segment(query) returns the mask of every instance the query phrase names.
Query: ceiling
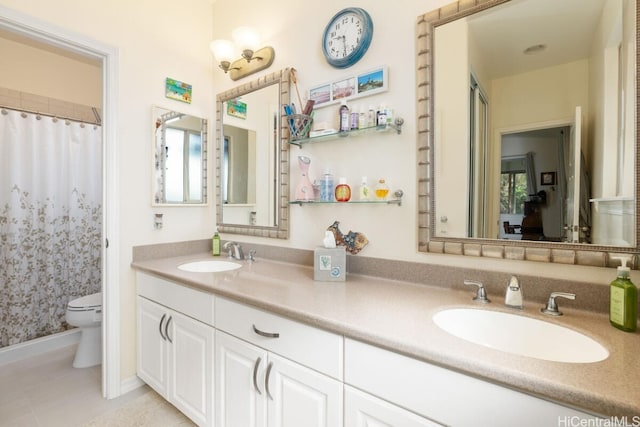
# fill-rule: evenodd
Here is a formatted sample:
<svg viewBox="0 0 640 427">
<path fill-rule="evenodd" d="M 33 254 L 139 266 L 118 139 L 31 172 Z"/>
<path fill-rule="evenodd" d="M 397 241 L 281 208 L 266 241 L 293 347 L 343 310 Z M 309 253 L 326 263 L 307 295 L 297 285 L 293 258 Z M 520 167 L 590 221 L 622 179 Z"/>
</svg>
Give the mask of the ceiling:
<svg viewBox="0 0 640 427">
<path fill-rule="evenodd" d="M 605 2 L 619 1 L 623 0 L 512 0 L 512 1 L 476 14 L 468 18 L 469 36 L 476 48 L 480 50 L 487 66 L 484 71 L 492 78 L 515 74 L 528 70 L 569 62 L 588 57 L 595 28 L 597 27 Z M 527 48 L 536 45 L 546 45 L 546 49 L 538 53 L 526 55 L 522 52 Z"/>
</svg>

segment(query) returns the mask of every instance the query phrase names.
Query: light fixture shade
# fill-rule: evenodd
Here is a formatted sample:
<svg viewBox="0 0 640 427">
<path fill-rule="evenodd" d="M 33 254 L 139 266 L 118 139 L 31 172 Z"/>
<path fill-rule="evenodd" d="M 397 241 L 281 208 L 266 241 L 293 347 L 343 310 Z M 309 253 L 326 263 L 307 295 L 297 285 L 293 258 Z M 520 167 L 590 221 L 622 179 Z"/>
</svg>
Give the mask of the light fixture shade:
<svg viewBox="0 0 640 427">
<path fill-rule="evenodd" d="M 232 62 L 236 53 L 234 43 L 228 40 L 217 39 L 211 42 L 209 46 L 212 53 L 216 59 L 219 64 L 225 61 Z"/>
<path fill-rule="evenodd" d="M 259 36 L 255 30 L 249 27 L 239 27 L 232 31 L 232 36 L 235 42 L 241 51 L 248 50 L 255 51 L 259 46 Z"/>
</svg>

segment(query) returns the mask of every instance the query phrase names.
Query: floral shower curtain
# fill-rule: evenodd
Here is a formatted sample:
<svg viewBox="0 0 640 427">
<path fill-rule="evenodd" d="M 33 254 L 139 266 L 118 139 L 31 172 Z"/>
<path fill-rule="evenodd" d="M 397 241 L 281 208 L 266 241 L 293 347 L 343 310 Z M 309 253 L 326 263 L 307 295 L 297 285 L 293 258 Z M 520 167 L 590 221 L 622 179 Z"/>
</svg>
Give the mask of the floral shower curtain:
<svg viewBox="0 0 640 427">
<path fill-rule="evenodd" d="M 65 315 L 67 302 L 75 298 L 97 292 L 101 289 L 102 205 L 102 144 L 100 127 L 1 108 L 0 113 L 0 348 L 66 330 Z"/>
</svg>

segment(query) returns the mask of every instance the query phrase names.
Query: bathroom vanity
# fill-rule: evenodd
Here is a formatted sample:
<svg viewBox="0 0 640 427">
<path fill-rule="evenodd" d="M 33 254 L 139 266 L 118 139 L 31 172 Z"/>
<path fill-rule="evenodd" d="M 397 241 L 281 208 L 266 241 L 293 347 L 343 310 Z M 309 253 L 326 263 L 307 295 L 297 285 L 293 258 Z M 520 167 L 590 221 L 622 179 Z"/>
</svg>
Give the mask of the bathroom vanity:
<svg viewBox="0 0 640 427">
<path fill-rule="evenodd" d="M 485 310 L 510 311 L 499 302 L 480 306 L 472 302 L 472 291 L 454 289 L 449 285 L 431 286 L 349 274 L 347 282 L 313 282 L 313 267 L 259 259 L 254 262 L 239 261 L 241 269 L 219 272 L 191 272 L 178 269 L 180 264 L 213 258 L 205 253 L 132 263 L 137 272 L 138 314 L 138 376 L 199 425 L 231 426 L 250 425 L 279 426 L 321 425 L 329 427 L 370 425 L 374 421 L 396 426 L 478 425 L 509 426 L 561 425 L 561 420 L 624 417 L 631 423 L 640 413 L 640 371 L 626 369 L 640 352 L 639 336 L 612 330 L 605 315 L 567 308 L 563 317 L 543 319 L 538 304 L 525 303 L 525 309 L 517 314 L 560 324 L 594 338 L 610 351 L 608 359 L 593 363 L 564 363 L 519 356 L 473 344 L 450 335 L 434 325 L 433 314 L 451 307 L 470 307 Z"/>
</svg>

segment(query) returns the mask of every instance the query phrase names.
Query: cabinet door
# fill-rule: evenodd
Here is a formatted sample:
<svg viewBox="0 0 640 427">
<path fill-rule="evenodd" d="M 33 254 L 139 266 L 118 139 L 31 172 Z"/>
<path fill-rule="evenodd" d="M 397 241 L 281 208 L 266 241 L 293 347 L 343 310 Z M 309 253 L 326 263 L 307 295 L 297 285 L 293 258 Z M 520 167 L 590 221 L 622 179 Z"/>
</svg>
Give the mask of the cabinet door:
<svg viewBox="0 0 640 427">
<path fill-rule="evenodd" d="M 220 331 L 216 331 L 216 374 L 215 378 L 216 388 L 216 427 L 266 427 L 267 402 L 265 398 L 264 375 L 267 363 L 267 352 L 259 348 Z"/>
<path fill-rule="evenodd" d="M 207 325 L 171 310 L 171 316 L 168 321 L 167 334 L 168 346 L 170 354 L 170 382 L 168 400 L 186 415 L 199 425 L 213 426 L 213 385 L 214 329 Z"/>
<path fill-rule="evenodd" d="M 359 391 L 345 385 L 345 425 L 351 427 L 437 427 L 441 425 L 377 398 L 368 394 Z"/>
<path fill-rule="evenodd" d="M 166 341 L 163 335 L 165 324 L 169 316 L 166 308 L 138 296 L 137 333 L 137 374 L 141 379 L 162 396 L 167 396 L 167 386 L 168 382 L 167 373 L 168 366 L 167 359 Z"/>
<path fill-rule="evenodd" d="M 267 391 L 269 427 L 298 427 L 302 426 L 317 427 L 339 427 L 343 425 L 343 387 L 342 383 L 296 363 L 270 353 L 265 382 Z"/>
</svg>

